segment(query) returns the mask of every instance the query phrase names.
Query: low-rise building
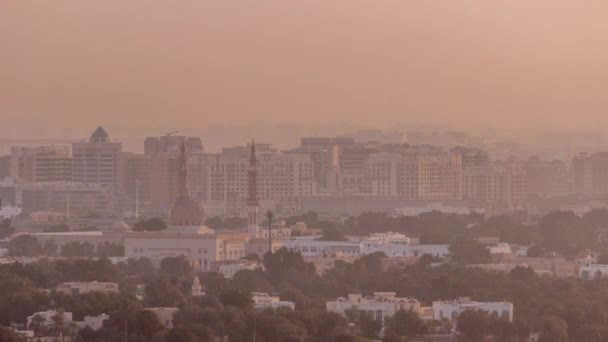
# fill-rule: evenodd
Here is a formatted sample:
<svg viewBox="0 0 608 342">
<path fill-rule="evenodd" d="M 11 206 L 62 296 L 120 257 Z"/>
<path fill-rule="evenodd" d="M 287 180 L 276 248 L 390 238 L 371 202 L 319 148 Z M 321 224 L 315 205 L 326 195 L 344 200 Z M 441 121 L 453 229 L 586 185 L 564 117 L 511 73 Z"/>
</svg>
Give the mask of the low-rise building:
<svg viewBox="0 0 608 342">
<path fill-rule="evenodd" d="M 260 310 L 271 308 L 273 309 L 284 308 L 289 308 L 293 310 L 295 309 L 295 303 L 288 301 L 281 301 L 278 296 L 271 296 L 270 294 L 266 293 L 252 292 L 252 299 L 254 303 L 254 308 Z"/>
<path fill-rule="evenodd" d="M 370 254 L 378 252 L 384 253 L 388 257 L 420 257 L 425 254 L 437 257 L 445 258 L 449 256 L 449 245 L 412 245 L 390 244 L 377 244 L 365 242 L 362 242 L 362 250 L 363 254 Z"/>
<path fill-rule="evenodd" d="M 49 310 L 41 312 L 37 312 L 27 317 L 27 327 L 29 328 L 31 324 L 34 317 L 38 316 L 44 318 L 44 324 L 52 324 L 54 317 L 59 315 L 63 317 L 63 322 L 68 325 L 72 322 L 73 318 L 73 314 L 70 312 L 66 312 L 59 310 Z"/>
<path fill-rule="evenodd" d="M 349 294 L 348 297 L 340 297 L 333 301 L 326 302 L 326 311 L 338 313 L 344 315 L 345 311 L 351 309 L 355 309 L 368 312 L 377 320 L 383 321 L 385 317 L 392 317 L 398 311 L 402 310 L 420 313 L 420 302 L 414 298 L 400 297 L 396 297 L 396 292 L 374 292 L 374 296 L 365 297 L 360 294 Z"/>
<path fill-rule="evenodd" d="M 472 301 L 468 298 L 463 297 L 457 300 L 447 301 L 433 301 L 433 320 L 441 320 L 446 319 L 454 322 L 459 316 L 462 313 L 467 310 L 477 310 L 485 312 L 492 316 L 508 319 L 509 321 L 513 321 L 513 304 L 508 302 L 480 302 Z"/>
<path fill-rule="evenodd" d="M 253 270 L 263 267 L 259 262 L 241 259 L 239 260 L 231 260 L 215 262 L 212 266 L 212 270 L 221 274 L 227 278 L 231 278 L 240 271 L 247 270 Z"/>
<path fill-rule="evenodd" d="M 157 316 L 159 320 L 165 327 L 169 329 L 173 327 L 173 319 L 174 315 L 179 309 L 175 307 L 157 307 L 153 308 L 147 308 L 143 309 L 152 312 Z"/>
<path fill-rule="evenodd" d="M 117 283 L 109 282 L 100 282 L 94 281 L 92 282 L 66 282 L 59 284 L 56 288 L 56 292 L 61 293 L 68 295 L 76 295 L 85 294 L 91 292 L 100 292 L 108 294 L 117 293 L 119 289 Z"/>
<path fill-rule="evenodd" d="M 357 256 L 361 255 L 361 242 L 339 241 L 325 241 L 317 240 L 307 237 L 300 237 L 298 238 L 294 238 L 283 240 L 283 246 L 288 250 L 301 253 L 305 257 L 309 256 L 330 255 Z"/>
<path fill-rule="evenodd" d="M 97 316 L 85 316 L 83 320 L 84 321 L 76 321 L 74 322 L 79 329 L 84 329 L 82 328 L 88 327 L 95 331 L 100 330 L 103 326 L 103 322 L 109 319 L 109 315 L 104 313 L 101 314 Z"/>
<path fill-rule="evenodd" d="M 608 265 L 604 264 L 592 264 L 588 265 L 579 267 L 579 276 L 584 279 L 589 279 L 600 278 L 608 276 Z"/>
<path fill-rule="evenodd" d="M 512 254 L 512 250 L 510 245 L 507 243 L 497 243 L 496 245 L 490 246 L 487 247 L 491 255 L 508 254 Z"/>
</svg>

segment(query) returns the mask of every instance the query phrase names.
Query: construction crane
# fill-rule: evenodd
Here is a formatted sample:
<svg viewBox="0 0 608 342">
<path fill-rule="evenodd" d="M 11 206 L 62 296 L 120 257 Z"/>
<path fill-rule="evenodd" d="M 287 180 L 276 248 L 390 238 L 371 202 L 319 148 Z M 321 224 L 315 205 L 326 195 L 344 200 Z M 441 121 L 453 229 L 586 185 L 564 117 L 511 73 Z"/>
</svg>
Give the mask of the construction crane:
<svg viewBox="0 0 608 342">
<path fill-rule="evenodd" d="M 163 135 L 167 136 L 171 136 L 176 134 L 180 132 L 177 130 L 176 131 L 168 132 Z"/>
</svg>

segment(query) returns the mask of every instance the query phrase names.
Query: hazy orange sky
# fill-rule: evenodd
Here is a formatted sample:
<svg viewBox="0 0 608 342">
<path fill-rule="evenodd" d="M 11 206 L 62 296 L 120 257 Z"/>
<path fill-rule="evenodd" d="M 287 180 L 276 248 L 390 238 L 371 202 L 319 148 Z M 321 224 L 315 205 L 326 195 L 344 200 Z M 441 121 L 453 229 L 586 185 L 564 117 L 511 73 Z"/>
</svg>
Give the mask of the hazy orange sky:
<svg viewBox="0 0 608 342">
<path fill-rule="evenodd" d="M 233 124 L 243 122 L 342 123 L 388 127 L 396 123 L 437 123 L 463 127 L 467 125 L 536 128 L 550 121 L 553 126 L 600 129 L 608 123 L 608 89 L 608 1 L 517 0 L 513 1 L 483 0 L 418 1 L 398 0 L 242 0 L 190 0 L 168 1 L 142 0 L 66 1 L 1 0 L 0 5 L 0 119 L 0 134 L 11 136 L 33 132 L 51 135 L 89 132 L 98 124 L 124 129 L 139 128 L 135 132 L 176 127 L 196 129 L 213 124 Z"/>
</svg>

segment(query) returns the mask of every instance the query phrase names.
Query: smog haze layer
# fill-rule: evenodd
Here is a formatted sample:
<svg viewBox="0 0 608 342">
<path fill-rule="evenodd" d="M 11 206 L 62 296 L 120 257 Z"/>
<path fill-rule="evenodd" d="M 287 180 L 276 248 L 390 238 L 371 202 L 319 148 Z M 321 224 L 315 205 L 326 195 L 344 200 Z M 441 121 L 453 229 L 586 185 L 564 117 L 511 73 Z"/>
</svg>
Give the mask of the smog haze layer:
<svg viewBox="0 0 608 342">
<path fill-rule="evenodd" d="M 599 129 L 607 123 L 605 90 L 608 79 L 607 1 L 520 1 L 400 1 L 320 0 L 298 1 L 214 1 L 186 0 L 175 2 L 134 0 L 120 1 L 30 1 L 8 0 L 0 2 L 0 120 L 1 136 L 86 137 L 97 125 L 104 124 L 114 136 L 141 136 L 179 129 L 197 133 L 210 127 L 282 125 L 299 128 L 303 134 L 323 134 L 363 127 L 386 128 L 423 124 L 464 129 L 492 127 L 499 130 L 578 129 Z M 234 141 L 250 138 L 235 135 Z"/>
</svg>

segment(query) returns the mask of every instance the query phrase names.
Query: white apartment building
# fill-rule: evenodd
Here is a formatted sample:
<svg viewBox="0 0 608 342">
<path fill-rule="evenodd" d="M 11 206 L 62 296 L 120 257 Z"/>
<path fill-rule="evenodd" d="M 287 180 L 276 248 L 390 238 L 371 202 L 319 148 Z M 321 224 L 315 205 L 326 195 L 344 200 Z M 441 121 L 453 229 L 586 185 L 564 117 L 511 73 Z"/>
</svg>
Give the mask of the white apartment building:
<svg viewBox="0 0 608 342">
<path fill-rule="evenodd" d="M 508 302 L 478 302 L 472 301 L 468 298 L 463 298 L 451 301 L 434 301 L 432 306 L 433 308 L 433 319 L 438 320 L 447 319 L 451 321 L 455 321 L 461 313 L 467 310 L 477 310 L 485 312 L 492 316 L 499 318 L 505 318 L 512 322 L 513 318 L 513 304 Z"/>
<path fill-rule="evenodd" d="M 66 282 L 59 284 L 56 288 L 56 292 L 61 293 L 68 295 L 76 295 L 85 294 L 91 292 L 100 292 L 108 294 L 118 293 L 118 284 L 111 282 L 98 282 L 95 281 L 91 282 Z"/>
<path fill-rule="evenodd" d="M 301 253 L 305 257 L 325 255 L 331 255 L 335 254 L 345 256 L 357 256 L 362 255 L 361 242 L 339 241 L 327 241 L 315 240 L 311 237 L 297 237 L 295 238 L 287 239 L 283 241 L 283 246 L 288 250 Z"/>
<path fill-rule="evenodd" d="M 449 256 L 449 245 L 437 244 L 439 245 L 411 245 L 389 244 L 379 244 L 373 241 L 362 241 L 361 245 L 363 254 L 370 254 L 378 252 L 384 253 L 388 257 L 420 257 L 426 254 L 428 255 L 445 258 Z"/>
<path fill-rule="evenodd" d="M 270 308 L 272 309 L 285 308 L 289 308 L 295 311 L 295 303 L 288 301 L 281 301 L 278 296 L 272 296 L 268 293 L 252 292 L 252 299 L 254 303 L 254 308 L 257 310 L 262 310 Z"/>
<path fill-rule="evenodd" d="M 512 254 L 512 249 L 510 244 L 506 243 L 499 243 L 495 245 L 487 247 L 491 255 L 497 255 L 504 254 L 502 255 L 508 254 Z"/>
<path fill-rule="evenodd" d="M 231 278 L 240 271 L 247 270 L 254 270 L 262 268 L 262 264 L 258 262 L 254 261 L 244 260 L 240 259 L 236 260 L 223 261 L 217 262 L 212 265 L 214 271 L 219 273 L 227 278 Z"/>
<path fill-rule="evenodd" d="M 52 324 L 53 320 L 54 316 L 61 315 L 65 324 L 69 325 L 73 320 L 73 314 L 70 312 L 66 312 L 55 310 L 48 310 L 41 312 L 37 312 L 27 317 L 27 327 L 29 328 L 31 324 L 34 317 L 39 316 L 43 318 L 45 324 Z"/>
<path fill-rule="evenodd" d="M 419 301 L 413 298 L 397 297 L 395 292 L 374 292 L 373 296 L 365 297 L 359 294 L 349 294 L 348 297 L 340 297 L 333 301 L 326 302 L 326 311 L 333 312 L 344 315 L 345 311 L 354 308 L 360 311 L 365 311 L 371 313 L 375 319 L 383 321 L 385 317 L 392 317 L 396 312 L 401 310 L 419 313 L 421 309 Z"/>
<path fill-rule="evenodd" d="M 78 329 L 82 329 L 86 327 L 88 327 L 95 331 L 100 330 L 103 326 L 103 322 L 109 319 L 109 315 L 104 313 L 99 314 L 101 315 L 95 316 L 85 316 L 83 320 L 84 321 L 74 321 L 74 322 L 78 328 Z"/>
<path fill-rule="evenodd" d="M 579 276 L 584 279 L 589 279 L 600 278 L 608 276 L 608 265 L 604 264 L 592 264 L 588 265 L 579 267 Z"/>
</svg>

